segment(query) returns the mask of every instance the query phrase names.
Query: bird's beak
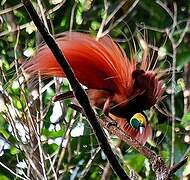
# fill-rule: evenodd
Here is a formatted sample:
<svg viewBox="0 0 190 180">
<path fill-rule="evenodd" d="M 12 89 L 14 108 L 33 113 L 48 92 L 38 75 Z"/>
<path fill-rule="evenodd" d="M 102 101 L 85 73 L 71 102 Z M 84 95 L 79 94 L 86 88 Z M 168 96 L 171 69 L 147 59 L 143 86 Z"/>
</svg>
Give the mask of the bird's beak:
<svg viewBox="0 0 190 180">
<path fill-rule="evenodd" d="M 140 134 L 144 134 L 143 133 L 145 129 L 144 127 L 140 126 L 139 129 Z"/>
</svg>

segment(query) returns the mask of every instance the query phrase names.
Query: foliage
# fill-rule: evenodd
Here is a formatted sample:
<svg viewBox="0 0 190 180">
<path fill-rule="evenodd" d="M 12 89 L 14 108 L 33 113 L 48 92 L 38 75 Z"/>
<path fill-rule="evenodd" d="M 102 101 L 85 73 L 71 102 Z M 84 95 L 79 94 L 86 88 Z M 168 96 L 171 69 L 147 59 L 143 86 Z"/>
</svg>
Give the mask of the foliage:
<svg viewBox="0 0 190 180">
<path fill-rule="evenodd" d="M 18 178 L 28 179 L 28 177 L 36 179 L 44 176 L 48 179 L 101 179 L 102 175 L 106 170 L 107 160 L 98 143 L 92 130 L 84 116 L 68 107 L 71 101 L 67 100 L 63 102 L 53 103 L 51 98 L 56 94 L 70 90 L 67 80 L 55 78 L 51 79 L 34 79 L 29 81 L 24 79 L 21 72 L 21 64 L 32 56 L 42 40 L 40 36 L 20 1 L 2 0 L 0 8 L 0 88 L 1 92 L 0 98 L 0 179 L 4 180 Z M 100 35 L 107 31 L 126 51 L 128 56 L 132 55 L 130 51 L 136 44 L 136 50 L 137 59 L 141 59 L 143 48 L 142 38 L 146 40 L 150 49 L 150 59 L 157 64 L 160 74 L 164 78 L 166 88 L 165 97 L 159 105 L 146 112 L 154 131 L 153 139 L 146 144 L 163 157 L 168 165 L 173 161 L 177 163 L 186 156 L 189 156 L 190 131 L 190 85 L 190 34 L 189 30 L 190 2 L 185 0 L 179 1 L 169 0 L 165 1 L 141 0 L 133 10 L 122 19 L 129 9 L 125 3 L 113 17 L 109 15 L 124 1 L 76 0 L 45 0 L 40 2 L 40 0 L 33 3 L 52 34 L 56 35 L 69 30 L 88 32 L 95 35 Z M 144 179 L 154 179 L 154 174 L 148 161 L 140 154 L 114 137 L 108 135 L 111 146 L 128 174 L 134 172 L 137 177 Z M 173 178 L 178 179 L 182 176 L 186 178 L 190 177 L 190 161 L 186 165 L 177 171 Z M 105 24 L 101 33 L 101 19 L 111 17 L 110 21 Z M 175 124 L 172 123 L 172 107 L 175 107 Z M 116 179 L 116 175 L 109 169 L 110 179 Z M 171 95 L 175 95 L 175 105 L 171 101 Z M 176 137 L 172 142 L 172 131 Z M 176 76 L 171 76 L 174 69 Z M 172 146 L 175 150 L 172 155 Z M 108 8 L 105 12 L 106 4 Z"/>
</svg>

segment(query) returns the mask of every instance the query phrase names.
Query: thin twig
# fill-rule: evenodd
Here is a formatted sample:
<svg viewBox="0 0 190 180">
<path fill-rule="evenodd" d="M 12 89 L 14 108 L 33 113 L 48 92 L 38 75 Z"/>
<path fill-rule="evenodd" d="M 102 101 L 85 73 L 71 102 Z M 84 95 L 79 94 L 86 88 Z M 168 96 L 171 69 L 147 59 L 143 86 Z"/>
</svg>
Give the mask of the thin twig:
<svg viewBox="0 0 190 180">
<path fill-rule="evenodd" d="M 114 16 L 122 7 L 127 1 L 128 0 L 123 0 L 123 1 L 119 3 L 119 4 L 113 11 L 106 19 L 105 21 L 105 25 L 107 25 Z"/>
<path fill-rule="evenodd" d="M 78 3 L 78 1 L 75 1 L 74 5 L 73 6 L 71 11 L 70 22 L 69 30 L 71 33 L 73 26 L 74 14 L 76 7 Z"/>
<path fill-rule="evenodd" d="M 17 77 L 19 77 L 18 67 L 17 56 L 17 49 L 20 35 L 20 31 L 19 30 L 16 36 L 16 40 L 14 48 L 14 60 L 15 66 Z"/>
<path fill-rule="evenodd" d="M 104 169 L 103 173 L 101 177 L 101 180 L 109 180 L 112 173 L 112 170 L 110 165 L 108 161 Z"/>
<path fill-rule="evenodd" d="M 53 173 L 53 175 L 55 179 L 55 180 L 59 179 L 57 177 L 56 171 L 55 171 L 53 163 L 49 154 L 48 153 L 47 157 L 50 163 L 50 169 L 52 169 Z"/>
<path fill-rule="evenodd" d="M 176 48 L 179 46 L 184 38 L 184 37 L 189 30 L 190 22 L 190 18 L 189 18 L 186 23 L 186 25 L 183 31 L 180 36 L 180 37 L 176 43 Z"/>
<path fill-rule="evenodd" d="M 176 75 L 175 77 L 176 71 L 175 73 L 176 65 L 176 53 L 177 55 L 176 49 L 176 45 L 175 41 L 173 37 L 173 33 L 176 26 L 177 12 L 177 7 L 175 3 L 174 4 L 174 14 L 172 20 L 173 18 L 173 26 L 172 24 L 173 30 L 169 31 L 166 31 L 169 38 L 171 42 L 172 46 L 172 50 L 173 52 L 172 57 L 173 61 L 172 66 L 172 84 L 171 103 L 172 120 L 172 134 L 171 151 L 171 159 L 170 166 L 172 167 L 174 163 L 175 159 L 175 114 L 176 116 L 175 107 L 175 97 L 176 81 L 175 83 Z M 165 9 L 166 10 L 169 8 Z"/>
<path fill-rule="evenodd" d="M 94 160 L 96 156 L 99 152 L 101 149 L 102 148 L 98 147 L 92 156 L 87 163 L 84 169 L 81 173 L 79 177 L 79 180 L 84 179 L 85 176 L 88 172 L 92 164 L 92 163 Z"/>
<path fill-rule="evenodd" d="M 143 24 L 137 24 L 137 28 L 138 27 L 148 30 L 157 32 L 161 33 L 165 33 L 166 31 L 165 27 L 164 29 L 156 27 L 152 27 L 147 25 L 146 26 Z"/>
<path fill-rule="evenodd" d="M 38 93 L 39 95 L 39 110 L 40 108 L 39 115 L 39 119 L 36 123 L 36 128 L 38 132 L 39 135 L 36 135 L 37 144 L 38 154 L 39 157 L 38 157 L 40 161 L 40 165 L 41 171 L 43 174 L 45 180 L 47 180 L 47 177 L 46 172 L 44 159 L 43 152 L 41 145 L 41 143 L 40 136 L 43 125 L 44 122 L 42 118 L 43 118 L 43 114 L 44 110 L 43 108 L 42 93 L 41 94 L 42 88 L 42 79 L 40 73 L 38 77 L 39 83 Z M 42 3 L 40 0 L 37 0 L 38 5 L 39 9 L 39 12 L 40 14 L 44 24 L 48 31 L 49 32 L 50 32 L 49 29 L 46 17 L 45 18 L 44 9 Z"/>
<path fill-rule="evenodd" d="M 37 140 L 38 148 L 37 146 L 39 153 L 39 154 L 41 165 L 42 173 L 43 171 L 44 180 L 47 180 L 46 172 L 45 168 L 45 164 L 44 160 L 43 151 L 41 145 L 40 135 L 39 137 L 38 135 Z M 37 125 L 39 124 L 37 123 L 36 123 Z M 38 127 L 37 127 L 38 129 L 40 128 Z"/>
<path fill-rule="evenodd" d="M 138 4 L 139 0 L 136 0 L 131 6 L 126 13 L 117 20 L 114 22 L 114 24 L 103 32 L 102 31 L 102 36 L 101 37 L 105 36 L 107 34 L 121 22 L 125 19 L 130 12 L 134 9 L 137 4 Z"/>
<path fill-rule="evenodd" d="M 106 18 L 107 18 L 108 4 L 107 0 L 104 0 L 104 15 L 103 15 L 101 24 L 97 34 L 96 39 L 97 40 L 101 37 L 103 36 L 101 35 L 104 27 L 105 26 Z"/>
<path fill-rule="evenodd" d="M 30 180 L 31 179 L 27 177 L 25 178 L 19 175 L 13 171 L 4 164 L 1 162 L 0 161 L 0 165 L 7 170 L 12 174 L 18 178 L 23 179 L 21 180 L 26 180 L 26 179 Z"/>
<path fill-rule="evenodd" d="M 10 12 L 19 8 L 23 6 L 23 3 L 19 3 L 21 4 L 18 4 L 12 7 L 10 7 L 0 11 L 0 15 L 2 15 Z"/>
<path fill-rule="evenodd" d="M 172 167 L 174 163 L 175 159 L 175 118 L 176 114 L 175 105 L 175 98 L 176 80 L 176 62 L 177 48 L 182 41 L 182 40 L 184 37 L 188 27 L 189 27 L 189 23 L 187 23 L 185 28 L 178 41 L 176 43 L 176 41 L 173 36 L 178 23 L 177 20 L 177 6 L 175 2 L 173 5 L 174 9 L 174 13 L 172 13 L 168 7 L 165 4 L 158 0 L 157 3 L 169 14 L 173 21 L 173 22 L 170 28 L 168 29 L 166 29 L 166 34 L 167 34 L 172 46 L 172 77 L 171 90 L 172 88 L 171 97 L 171 106 L 172 118 L 171 116 L 172 124 L 172 134 L 171 151 L 171 159 L 170 166 Z"/>
<path fill-rule="evenodd" d="M 33 25 L 30 21 L 29 23 L 24 24 L 16 27 L 16 28 L 9 30 L 4 31 L 0 33 L 0 37 L 7 35 L 10 33 L 24 29 L 27 29 L 25 28 L 29 27 Z"/>
<path fill-rule="evenodd" d="M 30 157 L 30 156 L 26 150 L 24 150 L 26 156 L 29 162 L 29 163 L 35 172 L 37 176 L 41 179 L 44 179 L 44 177 L 39 171 L 34 162 Z"/>
<path fill-rule="evenodd" d="M 63 147 L 59 150 L 61 150 L 59 154 L 59 151 L 57 154 L 59 155 L 58 164 L 57 162 L 56 172 L 58 172 L 62 163 L 62 161 L 65 156 L 66 150 L 68 146 L 70 138 L 71 138 L 71 131 L 73 127 L 74 123 L 75 122 L 78 115 L 79 114 L 74 114 L 73 118 L 71 119 L 68 125 L 68 127 L 62 140 L 60 148 L 61 147 Z M 64 147 L 63 145 L 64 143 Z"/>
<path fill-rule="evenodd" d="M 67 0 L 62 0 L 62 2 L 58 4 L 54 7 L 46 12 L 44 13 L 47 15 L 49 15 L 53 13 L 62 7 L 63 5 L 66 1 Z"/>
<path fill-rule="evenodd" d="M 173 14 L 170 10 L 162 1 L 158 0 L 155 2 L 159 5 L 166 11 L 173 21 L 174 21 L 174 19 Z"/>
<path fill-rule="evenodd" d="M 48 31 L 49 33 L 49 30 L 46 18 L 44 12 L 44 10 L 41 0 L 37 0 L 38 5 L 42 19 L 44 24 Z"/>
</svg>

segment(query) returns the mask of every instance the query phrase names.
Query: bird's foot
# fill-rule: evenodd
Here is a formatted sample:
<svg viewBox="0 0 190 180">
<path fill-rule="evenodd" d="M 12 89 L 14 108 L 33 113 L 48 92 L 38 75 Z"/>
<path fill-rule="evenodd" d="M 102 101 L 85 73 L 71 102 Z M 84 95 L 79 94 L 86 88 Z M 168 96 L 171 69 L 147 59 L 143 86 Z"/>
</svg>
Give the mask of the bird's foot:
<svg viewBox="0 0 190 180">
<path fill-rule="evenodd" d="M 112 121 L 108 122 L 107 121 L 106 127 L 109 128 L 112 126 L 117 127 L 118 123 L 115 121 L 110 122 Z"/>
</svg>

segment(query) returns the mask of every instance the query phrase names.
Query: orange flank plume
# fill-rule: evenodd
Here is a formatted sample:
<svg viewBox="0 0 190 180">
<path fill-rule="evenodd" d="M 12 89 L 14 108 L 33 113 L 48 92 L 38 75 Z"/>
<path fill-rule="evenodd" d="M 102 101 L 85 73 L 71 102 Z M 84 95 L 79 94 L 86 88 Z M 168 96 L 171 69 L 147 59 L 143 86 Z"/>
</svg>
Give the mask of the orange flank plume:
<svg viewBox="0 0 190 180">
<path fill-rule="evenodd" d="M 119 118 L 124 118 L 128 120 L 136 113 L 141 112 L 153 106 L 160 100 L 164 90 L 162 81 L 158 79 L 153 70 L 148 70 L 149 66 L 146 57 L 143 61 L 139 69 L 137 68 L 135 59 L 129 60 L 123 50 L 108 36 L 102 38 L 97 41 L 95 38 L 87 34 L 76 32 L 67 32 L 61 37 L 56 39 L 56 41 L 73 69 L 76 76 L 80 82 L 88 88 L 87 92 L 92 105 L 102 109 L 106 112 L 110 113 Z M 59 77 L 65 77 L 64 72 L 47 46 L 45 45 L 40 47 L 36 55 L 32 59 L 31 61 L 26 62 L 23 66 L 25 73 L 32 75 L 40 74 L 46 77 L 50 77 L 54 76 Z M 138 133 L 134 133 L 128 128 L 124 128 L 131 137 L 138 137 Z M 147 125 L 144 132 L 146 137 L 149 137 L 151 134 L 149 125 Z M 138 131 L 137 123 L 134 121 L 135 128 Z"/>
</svg>

